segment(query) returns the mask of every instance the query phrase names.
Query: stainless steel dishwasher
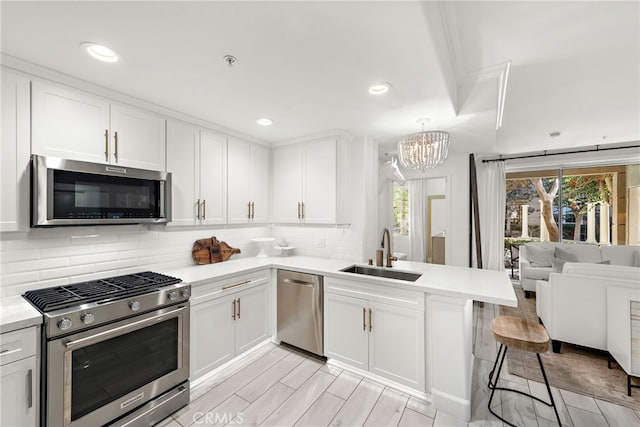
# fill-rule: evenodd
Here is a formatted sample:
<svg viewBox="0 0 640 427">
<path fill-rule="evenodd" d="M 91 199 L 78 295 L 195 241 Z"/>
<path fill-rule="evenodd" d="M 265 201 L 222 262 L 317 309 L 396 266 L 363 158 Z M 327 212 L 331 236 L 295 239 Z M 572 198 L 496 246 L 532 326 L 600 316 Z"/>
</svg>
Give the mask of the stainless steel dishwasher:
<svg viewBox="0 0 640 427">
<path fill-rule="evenodd" d="M 320 356 L 324 356 L 323 339 L 323 277 L 315 275 L 285 270 L 277 270 L 277 334 L 279 340 L 286 343 Z"/>
</svg>

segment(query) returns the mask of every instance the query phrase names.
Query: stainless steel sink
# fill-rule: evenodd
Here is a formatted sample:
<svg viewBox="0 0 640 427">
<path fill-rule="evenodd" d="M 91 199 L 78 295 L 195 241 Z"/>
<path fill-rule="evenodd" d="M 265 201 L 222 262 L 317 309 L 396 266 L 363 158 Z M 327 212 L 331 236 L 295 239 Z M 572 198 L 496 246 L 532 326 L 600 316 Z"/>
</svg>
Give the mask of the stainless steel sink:
<svg viewBox="0 0 640 427">
<path fill-rule="evenodd" d="M 394 279 L 415 282 L 422 274 L 400 271 L 355 265 L 352 265 L 352 266 L 345 268 L 340 271 L 344 272 L 365 275 Z"/>
</svg>

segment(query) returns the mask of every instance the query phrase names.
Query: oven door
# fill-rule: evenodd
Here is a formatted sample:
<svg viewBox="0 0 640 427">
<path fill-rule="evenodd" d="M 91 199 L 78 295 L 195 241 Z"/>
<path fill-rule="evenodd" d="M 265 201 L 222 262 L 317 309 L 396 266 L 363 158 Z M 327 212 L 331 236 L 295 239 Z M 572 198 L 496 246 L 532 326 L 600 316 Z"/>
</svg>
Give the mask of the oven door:
<svg viewBox="0 0 640 427">
<path fill-rule="evenodd" d="M 50 341 L 47 345 L 47 365 L 46 426 L 95 426 L 107 423 L 131 411 L 188 380 L 189 372 L 189 302 L 130 318 L 108 325 Z"/>
</svg>

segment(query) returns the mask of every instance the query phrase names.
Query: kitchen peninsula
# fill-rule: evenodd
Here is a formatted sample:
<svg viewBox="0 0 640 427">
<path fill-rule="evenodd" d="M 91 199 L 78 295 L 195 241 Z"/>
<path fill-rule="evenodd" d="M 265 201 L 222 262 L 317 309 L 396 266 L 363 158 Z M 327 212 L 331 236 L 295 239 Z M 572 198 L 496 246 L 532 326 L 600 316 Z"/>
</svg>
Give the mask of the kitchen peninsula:
<svg viewBox="0 0 640 427">
<path fill-rule="evenodd" d="M 193 332 L 197 327 L 199 299 L 203 302 L 221 298 L 226 294 L 251 287 L 251 281 L 266 289 L 266 325 L 260 326 L 265 329 L 257 337 L 277 339 L 275 327 L 275 275 L 278 268 L 324 276 L 325 348 L 327 362 L 382 381 L 413 395 L 431 400 L 435 408 L 467 420 L 471 417 L 471 384 L 473 368 L 472 325 L 473 301 L 513 306 L 518 304 L 511 284 L 505 272 L 401 261 L 394 262 L 392 270 L 419 273 L 420 277 L 414 282 L 356 274 L 340 271 L 354 264 L 347 261 L 300 256 L 276 258 L 238 258 L 226 262 L 162 272 L 174 276 L 192 285 L 192 358 L 198 357 L 198 335 Z M 362 304 L 362 322 L 352 328 L 341 310 L 351 303 L 359 310 Z M 380 319 L 371 318 L 372 309 L 386 320 L 400 319 L 399 323 L 387 323 L 388 334 L 371 339 L 366 336 L 372 329 L 384 332 L 385 326 Z M 364 363 L 351 352 L 359 353 L 358 341 L 365 340 Z M 369 307 L 368 328 L 364 307 Z M 351 329 L 357 336 L 335 336 L 349 333 Z M 197 387 L 199 379 L 192 376 L 193 385 Z M 206 379 L 206 372 L 198 374 Z M 248 306 L 243 312 L 251 313 Z M 350 348 L 344 348 L 345 341 Z M 367 339 L 369 352 L 367 357 Z"/>
</svg>

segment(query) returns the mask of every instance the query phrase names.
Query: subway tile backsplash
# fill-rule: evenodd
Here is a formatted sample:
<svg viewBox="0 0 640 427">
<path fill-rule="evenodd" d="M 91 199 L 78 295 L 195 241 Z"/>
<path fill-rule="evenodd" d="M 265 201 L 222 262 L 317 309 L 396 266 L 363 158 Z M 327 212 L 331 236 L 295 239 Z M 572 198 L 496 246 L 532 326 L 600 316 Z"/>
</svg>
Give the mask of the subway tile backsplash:
<svg viewBox="0 0 640 427">
<path fill-rule="evenodd" d="M 259 250 L 259 245 L 250 239 L 257 237 L 274 237 L 276 241 L 266 247 L 271 256 L 278 256 L 281 251 L 271 248 L 285 238 L 294 249 L 291 254 L 350 260 L 356 262 L 362 261 L 362 235 L 349 228 L 290 226 L 257 226 L 238 228 L 206 228 L 172 229 L 166 230 L 162 227 L 132 225 L 128 226 L 83 227 L 40 229 L 0 234 L 0 297 L 19 295 L 30 289 L 42 288 L 148 270 L 179 268 L 194 265 L 190 254 L 194 240 L 215 236 L 242 251 L 233 258 L 255 256 Z"/>
</svg>

